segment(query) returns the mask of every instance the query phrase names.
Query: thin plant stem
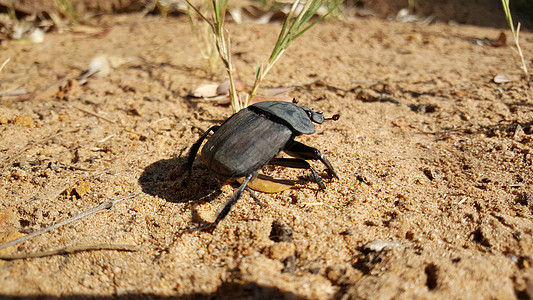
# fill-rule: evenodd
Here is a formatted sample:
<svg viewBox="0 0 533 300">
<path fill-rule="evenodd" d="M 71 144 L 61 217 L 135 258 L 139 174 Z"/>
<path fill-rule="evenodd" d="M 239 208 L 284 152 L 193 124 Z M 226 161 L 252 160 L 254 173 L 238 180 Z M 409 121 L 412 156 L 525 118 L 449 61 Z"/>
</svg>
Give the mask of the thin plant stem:
<svg viewBox="0 0 533 300">
<path fill-rule="evenodd" d="M 72 22 L 76 22 L 78 21 L 78 17 L 76 9 L 75 9 L 71 0 L 54 0 L 54 4 L 59 11 L 67 18 Z"/>
<path fill-rule="evenodd" d="M 526 76 L 526 80 L 529 81 L 530 78 L 525 59 L 522 52 L 519 42 L 519 34 L 521 26 L 520 22 L 519 22 L 515 32 L 514 24 L 511 13 L 509 5 L 509 0 L 502 0 L 502 3 L 507 22 L 510 28 L 515 44 L 517 49 L 516 49 L 520 57 L 522 65 L 522 69 Z"/>
<path fill-rule="evenodd" d="M 223 25 L 224 21 L 225 10 L 227 5 L 227 0 L 212 0 L 213 14 L 209 17 L 205 16 L 197 7 L 191 4 L 189 0 L 185 0 L 202 19 L 208 23 L 212 30 L 215 40 L 215 44 L 220 58 L 224 65 L 230 81 L 230 95 L 231 105 L 235 113 L 243 107 L 235 88 L 233 66 L 231 60 L 231 53 L 230 38 L 225 36 L 225 29 Z"/>
<path fill-rule="evenodd" d="M 11 59 L 10 57 L 6 59 L 0 66 L 0 72 L 2 72 L 2 71 L 7 64 L 8 64 Z"/>
<path fill-rule="evenodd" d="M 208 68 L 209 73 L 212 75 L 216 74 L 218 67 L 218 54 L 215 43 L 215 39 L 213 39 L 211 28 L 209 24 L 205 22 L 198 22 L 196 16 L 196 12 L 193 13 L 191 6 L 187 6 L 187 14 L 189 18 L 189 22 L 192 30 L 195 34 L 199 45 L 199 49 L 201 56 L 205 61 Z M 201 8 L 205 10 L 207 9 L 204 4 Z"/>
<path fill-rule="evenodd" d="M 240 100 L 235 88 L 232 62 L 231 61 L 231 53 L 230 38 L 225 36 L 224 17 L 227 0 L 212 0 L 213 14 L 208 17 L 201 13 L 199 9 L 186 0 L 189 6 L 205 21 L 209 24 L 215 37 L 217 51 L 227 71 L 230 83 L 230 98 L 233 111 L 236 112 L 245 107 L 253 100 L 262 81 L 267 74 L 293 41 L 317 23 L 322 20 L 341 4 L 343 0 L 333 0 L 333 6 L 329 8 L 326 14 L 311 22 L 311 19 L 315 16 L 317 12 L 327 1 L 325 0 L 307 0 L 299 13 L 295 17 L 296 11 L 300 4 L 300 0 L 296 0 L 292 5 L 290 10 L 285 20 L 275 45 L 267 62 L 266 66 L 261 65 L 256 69 L 254 85 L 250 94 L 245 97 L 244 103 Z"/>
<path fill-rule="evenodd" d="M 320 21 L 326 17 L 342 3 L 342 1 L 336 1 L 326 14 L 318 18 L 314 21 L 310 23 L 311 19 L 325 2 L 321 0 L 310 0 L 306 2 L 301 10 L 296 17 L 293 17 L 301 1 L 296 0 L 293 4 L 285 20 L 275 45 L 272 51 L 266 66 L 259 66 L 255 74 L 255 80 L 254 85 L 245 105 L 246 106 L 250 103 L 255 96 L 262 81 L 270 70 L 283 54 L 292 42 Z"/>
</svg>

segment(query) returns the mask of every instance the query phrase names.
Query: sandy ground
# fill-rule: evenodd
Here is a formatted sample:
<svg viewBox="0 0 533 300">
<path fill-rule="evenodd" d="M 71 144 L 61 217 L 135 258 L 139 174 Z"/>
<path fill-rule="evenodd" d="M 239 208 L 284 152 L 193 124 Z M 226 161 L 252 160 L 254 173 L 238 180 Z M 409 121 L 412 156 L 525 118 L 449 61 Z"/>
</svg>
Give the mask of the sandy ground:
<svg viewBox="0 0 533 300">
<path fill-rule="evenodd" d="M 231 116 L 231 108 L 188 97 L 199 84 L 224 81 L 224 73 L 212 76 L 207 72 L 186 17 L 162 20 L 136 15 L 94 18 L 97 27 L 110 29 L 102 34 L 75 33 L 47 34 L 42 45 L 9 41 L 1 43 L 1 60 L 12 59 L 0 75 L 2 91 L 21 88 L 40 94 L 54 83 L 78 76 L 100 54 L 130 60 L 102 78 L 90 78 L 86 85 L 42 97 L 1 97 L 0 102 L 0 228 L 5 240 L 49 226 L 109 200 L 135 193 L 141 193 L 101 212 L 7 249 L 6 253 L 30 253 L 70 247 L 107 244 L 139 246 L 136 251 L 98 250 L 4 262 L 0 267 L 0 293 L 5 296 L 134 296 L 321 299 L 339 298 L 508 299 L 533 297 L 533 120 L 532 89 L 524 79 L 508 83 L 493 83 L 495 75 L 520 78 L 519 61 L 510 47 L 494 47 L 484 42 L 484 38 L 497 39 L 500 30 L 460 25 L 434 24 L 427 26 L 368 18 L 319 24 L 293 44 L 267 77 L 263 87 L 291 89 L 285 94 L 300 99 L 300 103 L 329 115 L 340 113 L 342 118 L 319 125 L 315 135 L 301 136 L 297 140 L 321 149 L 335 167 L 341 180 L 329 179 L 321 163 L 312 163 L 326 179 L 327 190 L 321 193 L 305 171 L 270 167 L 264 172 L 298 181 L 292 189 L 275 194 L 257 193 L 267 207 L 259 207 L 246 192 L 214 232 L 187 232 L 198 223 L 212 220 L 220 206 L 233 194 L 235 186 L 219 184 L 198 159 L 186 188 L 179 173 L 189 148 L 207 128 Z M 233 42 L 233 58 L 239 77 L 252 85 L 254 66 L 266 60 L 281 24 L 228 26 Z M 522 45 L 529 65 L 533 56 L 533 34 L 522 31 Z"/>
</svg>

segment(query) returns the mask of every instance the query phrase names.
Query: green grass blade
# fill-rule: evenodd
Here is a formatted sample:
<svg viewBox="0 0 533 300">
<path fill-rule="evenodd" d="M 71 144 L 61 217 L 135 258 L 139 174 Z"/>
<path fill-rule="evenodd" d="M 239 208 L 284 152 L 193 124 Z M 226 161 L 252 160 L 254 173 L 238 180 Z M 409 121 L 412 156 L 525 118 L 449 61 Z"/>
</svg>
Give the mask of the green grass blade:
<svg viewBox="0 0 533 300">
<path fill-rule="evenodd" d="M 331 13 L 336 9 L 339 7 L 342 2 L 343 1 L 337 1 L 337 2 L 333 8 L 329 9 L 327 13 L 324 15 L 320 17 L 304 28 L 299 31 L 299 32 L 295 34 L 293 39 L 295 39 L 312 27 L 319 22 L 323 20 Z"/>
</svg>

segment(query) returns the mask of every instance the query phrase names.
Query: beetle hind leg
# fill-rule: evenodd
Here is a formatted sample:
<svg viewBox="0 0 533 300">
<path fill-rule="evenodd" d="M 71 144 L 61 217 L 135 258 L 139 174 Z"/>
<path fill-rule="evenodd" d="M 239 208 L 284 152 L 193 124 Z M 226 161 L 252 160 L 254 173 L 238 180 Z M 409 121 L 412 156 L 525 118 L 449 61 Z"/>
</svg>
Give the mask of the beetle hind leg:
<svg viewBox="0 0 533 300">
<path fill-rule="evenodd" d="M 314 169 L 308 162 L 303 159 L 295 158 L 274 158 L 267 164 L 293 168 L 306 169 L 310 170 L 314 181 L 318 184 L 320 190 L 325 190 L 326 187 L 322 179 Z"/>
<path fill-rule="evenodd" d="M 214 230 L 221 220 L 223 220 L 229 213 L 234 204 L 236 203 L 245 189 L 250 180 L 252 179 L 255 174 L 253 173 L 246 176 L 244 180 L 240 186 L 234 194 L 231 199 L 228 200 L 224 205 L 222 209 L 217 216 L 214 222 L 210 223 L 191 229 L 191 231 L 204 230 Z"/>
</svg>

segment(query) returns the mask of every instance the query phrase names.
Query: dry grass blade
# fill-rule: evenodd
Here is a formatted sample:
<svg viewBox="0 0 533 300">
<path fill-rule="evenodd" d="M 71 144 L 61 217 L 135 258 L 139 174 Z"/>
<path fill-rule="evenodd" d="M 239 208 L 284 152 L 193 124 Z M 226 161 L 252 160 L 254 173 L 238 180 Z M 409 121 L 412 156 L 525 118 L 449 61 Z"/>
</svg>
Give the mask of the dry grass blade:
<svg viewBox="0 0 533 300">
<path fill-rule="evenodd" d="M 206 16 L 195 6 L 191 4 L 189 0 L 186 0 L 189 6 L 205 21 L 209 24 L 215 37 L 217 50 L 228 74 L 231 87 L 230 97 L 233 110 L 235 113 L 252 102 L 263 79 L 269 71 L 293 41 L 317 23 L 323 19 L 339 6 L 342 2 L 342 0 L 327 1 L 323 0 L 308 0 L 296 16 L 296 11 L 300 4 L 299 0 L 294 2 L 285 20 L 277 41 L 271 53 L 270 57 L 266 66 L 259 66 L 256 71 L 255 76 L 255 81 L 251 93 L 247 95 L 244 102 L 240 100 L 235 87 L 231 57 L 230 38 L 225 36 L 224 22 L 224 18 L 227 0 L 218 1 L 212 0 L 212 6 L 213 10 L 211 16 Z M 311 21 L 318 11 L 323 6 L 328 6 L 328 12 L 315 20 Z"/>
<path fill-rule="evenodd" d="M 94 116 L 98 118 L 113 124 L 117 124 L 116 122 L 108 118 L 102 116 L 96 113 L 90 111 L 73 105 L 72 107 L 90 115 Z"/>
<path fill-rule="evenodd" d="M 322 16 L 311 22 L 311 20 L 317 13 L 320 8 L 331 1 L 317 0 L 313 0 L 307 1 L 299 13 L 295 16 L 296 11 L 300 4 L 300 0 L 296 0 L 293 4 L 285 20 L 275 45 L 272 51 L 266 66 L 259 66 L 255 74 L 255 80 L 254 85 L 245 105 L 245 106 L 252 102 L 261 83 L 264 78 L 292 42 L 320 21 L 326 17 L 342 3 L 342 0 L 332 1 L 332 5 L 328 7 L 328 12 Z"/>
<path fill-rule="evenodd" d="M 522 50 L 519 43 L 519 34 L 521 25 L 519 22 L 515 31 L 515 29 L 509 5 L 509 0 L 502 0 L 502 3 L 505 15 L 515 43 L 517 49 L 516 50 L 521 60 L 522 66 L 521 68 L 526 76 L 526 80 L 529 81 L 530 76 L 527 67 L 525 59 L 523 55 Z"/>
<path fill-rule="evenodd" d="M 210 17 L 205 16 L 201 11 L 188 0 L 185 0 L 188 4 L 202 19 L 208 23 L 211 28 L 215 38 L 215 44 L 220 57 L 227 71 L 231 87 L 230 98 L 232 107 L 235 113 L 243 107 L 236 90 L 234 81 L 233 70 L 233 66 L 231 60 L 231 42 L 230 37 L 225 35 L 224 21 L 224 17 L 227 4 L 227 0 L 211 0 L 213 11 Z"/>
<path fill-rule="evenodd" d="M 0 72 L 2 72 L 2 71 L 7 64 L 8 62 L 9 64 L 10 58 L 7 58 L 0 66 Z"/>
<path fill-rule="evenodd" d="M 54 4 L 56 8 L 61 14 L 72 22 L 77 22 L 78 20 L 78 15 L 76 10 L 71 0 L 54 0 Z"/>
</svg>

